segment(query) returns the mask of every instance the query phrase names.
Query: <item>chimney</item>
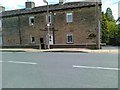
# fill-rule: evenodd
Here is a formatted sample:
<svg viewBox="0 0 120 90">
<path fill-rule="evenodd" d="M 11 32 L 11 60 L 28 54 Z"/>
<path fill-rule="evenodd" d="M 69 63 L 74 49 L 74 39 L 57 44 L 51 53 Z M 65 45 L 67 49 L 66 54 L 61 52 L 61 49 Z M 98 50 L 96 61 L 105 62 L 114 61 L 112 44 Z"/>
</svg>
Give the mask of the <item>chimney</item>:
<svg viewBox="0 0 120 90">
<path fill-rule="evenodd" d="M 0 13 L 4 11 L 5 11 L 5 7 L 1 6 L 0 7 Z"/>
<path fill-rule="evenodd" d="M 35 7 L 35 3 L 31 1 L 27 0 L 29 1 L 25 2 L 25 5 L 26 9 L 31 9 Z"/>
<path fill-rule="evenodd" d="M 59 4 L 61 5 L 65 3 L 66 0 L 59 0 Z"/>
</svg>

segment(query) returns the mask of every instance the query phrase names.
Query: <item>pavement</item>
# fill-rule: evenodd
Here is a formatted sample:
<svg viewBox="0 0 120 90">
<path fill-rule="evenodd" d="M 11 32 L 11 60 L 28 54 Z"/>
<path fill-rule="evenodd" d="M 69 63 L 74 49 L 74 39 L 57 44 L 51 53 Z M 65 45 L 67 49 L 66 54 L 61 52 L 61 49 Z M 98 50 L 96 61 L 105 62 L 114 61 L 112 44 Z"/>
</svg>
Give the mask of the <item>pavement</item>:
<svg viewBox="0 0 120 90">
<path fill-rule="evenodd" d="M 102 47 L 102 49 L 97 50 L 82 48 L 62 48 L 48 49 L 36 49 L 28 48 L 30 49 L 26 48 L 13 48 L 7 49 L 9 48 L 4 48 L 0 49 L 0 51 L 5 52 L 76 52 L 80 53 L 78 52 L 89 53 L 113 53 L 118 54 L 119 52 L 119 48 L 117 47 L 109 46 L 106 46 Z"/>
</svg>

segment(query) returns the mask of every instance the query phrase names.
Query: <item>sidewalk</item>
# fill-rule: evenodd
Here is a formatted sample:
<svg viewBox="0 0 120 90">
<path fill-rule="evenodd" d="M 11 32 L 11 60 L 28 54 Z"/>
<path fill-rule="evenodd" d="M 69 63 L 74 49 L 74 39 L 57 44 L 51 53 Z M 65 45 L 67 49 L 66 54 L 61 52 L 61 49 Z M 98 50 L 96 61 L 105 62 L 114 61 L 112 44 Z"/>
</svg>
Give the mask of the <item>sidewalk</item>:
<svg viewBox="0 0 120 90">
<path fill-rule="evenodd" d="M 29 49 L 25 48 L 17 49 L 19 48 L 9 49 L 0 49 L 0 51 L 5 52 L 74 52 L 72 53 L 76 52 L 81 53 L 79 52 L 86 53 L 111 53 L 118 54 L 118 50 L 119 51 L 117 47 L 103 47 L 102 49 L 98 50 L 94 50 L 83 48 L 66 48 L 56 49 L 58 48 L 54 49 L 47 49 L 43 50 L 37 49 Z"/>
</svg>

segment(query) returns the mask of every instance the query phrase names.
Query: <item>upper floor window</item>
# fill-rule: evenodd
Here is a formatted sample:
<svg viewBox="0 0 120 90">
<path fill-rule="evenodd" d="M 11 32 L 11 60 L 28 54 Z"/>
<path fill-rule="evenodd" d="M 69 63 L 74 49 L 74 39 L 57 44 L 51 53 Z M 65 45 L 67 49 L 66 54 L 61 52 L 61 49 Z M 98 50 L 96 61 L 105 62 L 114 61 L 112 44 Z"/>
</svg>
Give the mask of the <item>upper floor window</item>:
<svg viewBox="0 0 120 90">
<path fill-rule="evenodd" d="M 30 27 L 32 25 L 34 25 L 35 21 L 34 17 L 29 17 L 29 23 Z"/>
<path fill-rule="evenodd" d="M 50 25 L 52 21 L 51 14 L 49 14 L 48 17 L 46 15 L 46 23 L 47 21 Z"/>
<path fill-rule="evenodd" d="M 67 13 L 66 16 L 66 21 L 69 22 L 73 22 L 73 13 Z"/>
</svg>

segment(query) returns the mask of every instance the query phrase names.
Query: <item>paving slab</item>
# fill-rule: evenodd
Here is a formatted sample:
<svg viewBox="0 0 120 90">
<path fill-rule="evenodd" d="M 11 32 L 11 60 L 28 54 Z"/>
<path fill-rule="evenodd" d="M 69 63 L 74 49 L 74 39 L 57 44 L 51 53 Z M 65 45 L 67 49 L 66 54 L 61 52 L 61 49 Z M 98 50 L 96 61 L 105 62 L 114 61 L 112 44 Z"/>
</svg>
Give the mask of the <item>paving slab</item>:
<svg viewBox="0 0 120 90">
<path fill-rule="evenodd" d="M 75 53 L 76 52 L 81 53 L 79 52 L 86 53 L 113 53 L 118 54 L 119 50 L 119 48 L 117 47 L 112 47 L 108 46 L 110 47 L 103 47 L 102 49 L 96 50 L 89 49 L 83 48 L 63 48 L 49 49 L 43 49 L 45 50 L 39 49 L 34 49 L 28 48 L 30 49 L 26 48 L 23 48 L 25 49 L 21 48 L 20 49 L 16 48 L 12 49 L 13 48 L 9 49 L 5 48 L 7 49 L 3 48 L 5 49 L 0 49 L 0 51 L 5 52 L 71 52 Z"/>
</svg>

